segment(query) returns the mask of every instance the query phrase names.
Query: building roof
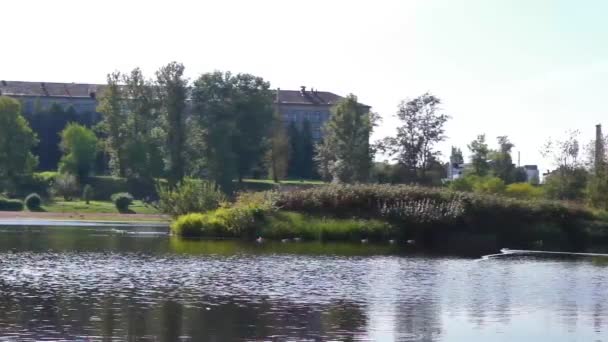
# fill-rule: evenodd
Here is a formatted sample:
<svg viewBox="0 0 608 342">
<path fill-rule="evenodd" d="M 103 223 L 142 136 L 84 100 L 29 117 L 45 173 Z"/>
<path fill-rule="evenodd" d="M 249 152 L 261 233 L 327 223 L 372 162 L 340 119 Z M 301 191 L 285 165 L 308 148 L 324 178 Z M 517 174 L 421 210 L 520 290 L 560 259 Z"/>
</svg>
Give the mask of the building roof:
<svg viewBox="0 0 608 342">
<path fill-rule="evenodd" d="M 43 97 L 62 97 L 83 98 L 94 97 L 102 92 L 106 85 L 98 84 L 76 83 L 31 82 L 19 81 L 6 81 L 2 80 L 0 83 L 0 95 L 26 96 Z M 279 94 L 278 99 L 281 104 L 306 105 L 323 105 L 332 106 L 339 102 L 343 97 L 330 92 L 313 90 L 307 90 L 304 88 L 301 90 L 279 90 Z"/>
<path fill-rule="evenodd" d="M 0 83 L 0 93 L 3 95 L 28 96 L 51 97 L 89 97 L 94 96 L 103 89 L 104 85 L 93 84 L 61 83 L 39 82 L 9 81 L 2 80 Z"/>
</svg>

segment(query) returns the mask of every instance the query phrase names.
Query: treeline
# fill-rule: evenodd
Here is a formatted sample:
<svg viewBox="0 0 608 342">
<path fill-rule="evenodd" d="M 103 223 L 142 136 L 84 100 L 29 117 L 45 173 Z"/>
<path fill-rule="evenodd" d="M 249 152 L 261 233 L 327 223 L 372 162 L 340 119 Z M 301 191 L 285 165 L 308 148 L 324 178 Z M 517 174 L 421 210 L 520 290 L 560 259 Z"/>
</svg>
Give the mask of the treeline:
<svg viewBox="0 0 608 342">
<path fill-rule="evenodd" d="M 4 123 L 0 147 L 0 176 L 5 190 L 19 183 L 18 179 L 29 176 L 40 165 L 46 169 L 58 159 L 57 167 L 61 173 L 75 176 L 80 183 L 101 168 L 116 176 L 138 180 L 143 184 L 153 184 L 154 179 L 165 178 L 172 184 L 178 184 L 185 176 L 211 179 L 225 192 L 232 193 L 234 181 L 252 175 L 269 176 L 277 181 L 289 177 L 305 179 L 321 177 L 329 181 L 355 182 L 368 180 L 373 155 L 369 140 L 374 121 L 367 108 L 360 105 L 354 95 L 350 95 L 336 106 L 324 132 L 324 140 L 316 146 L 313 141 L 310 123 L 305 121 L 302 125 L 287 124 L 273 106 L 274 95 L 269 83 L 257 76 L 218 71 L 201 75 L 192 82 L 184 77 L 184 65 L 172 62 L 158 70 L 150 79 L 138 68 L 126 73 L 116 72 L 107 75 L 107 85 L 99 98 L 98 111 L 101 115 L 100 123 L 82 122 L 72 108 L 63 109 L 58 105 L 34 112 L 30 125 L 21 115 L 18 101 L 3 96 L 0 111 Z"/>
</svg>

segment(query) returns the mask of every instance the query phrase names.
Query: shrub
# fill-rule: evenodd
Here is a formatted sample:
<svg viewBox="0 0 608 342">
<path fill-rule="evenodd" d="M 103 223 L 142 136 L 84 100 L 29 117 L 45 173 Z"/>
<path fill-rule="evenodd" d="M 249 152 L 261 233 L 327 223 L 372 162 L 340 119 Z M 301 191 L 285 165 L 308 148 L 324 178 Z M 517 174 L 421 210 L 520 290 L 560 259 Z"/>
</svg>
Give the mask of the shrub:
<svg viewBox="0 0 608 342">
<path fill-rule="evenodd" d="M 22 201 L 18 200 L 4 198 L 4 197 L 0 196 L 0 211 L 22 211 L 24 207 Z"/>
<path fill-rule="evenodd" d="M 203 212 L 215 209 L 219 207 L 221 203 L 227 200 L 225 195 L 219 190 L 214 182 L 210 181 L 202 180 L 185 179 L 174 188 L 162 184 L 157 185 L 157 191 L 159 198 L 159 207 L 162 212 L 176 217 L 180 215 L 184 215 L 190 213 Z"/>
<path fill-rule="evenodd" d="M 473 188 L 474 192 L 482 194 L 500 194 L 504 192 L 505 188 L 505 184 L 503 180 L 497 177 L 484 177 L 479 179 L 479 181 L 473 184 Z"/>
<path fill-rule="evenodd" d="M 27 208 L 31 211 L 39 211 L 41 208 L 41 203 L 42 203 L 41 199 L 39 195 L 35 193 L 32 193 L 25 198 L 25 204 Z"/>
<path fill-rule="evenodd" d="M 111 198 L 119 212 L 124 213 L 128 212 L 129 208 L 133 201 L 133 198 L 131 194 L 127 193 L 117 193 L 111 196 Z"/>
<path fill-rule="evenodd" d="M 514 183 L 508 185 L 505 190 L 505 194 L 509 197 L 521 199 L 539 199 L 543 197 L 543 193 L 542 189 L 533 185 L 529 183 Z"/>
<path fill-rule="evenodd" d="M 78 195 L 79 191 L 79 186 L 76 177 L 70 174 L 61 174 L 56 176 L 52 186 L 53 193 L 55 196 L 59 196 L 63 197 L 67 201 L 71 201 L 74 197 Z"/>
<path fill-rule="evenodd" d="M 90 185 L 88 184 L 84 186 L 82 197 L 86 204 L 89 204 L 91 199 L 92 199 L 94 193 L 93 191 L 93 187 Z"/>
</svg>

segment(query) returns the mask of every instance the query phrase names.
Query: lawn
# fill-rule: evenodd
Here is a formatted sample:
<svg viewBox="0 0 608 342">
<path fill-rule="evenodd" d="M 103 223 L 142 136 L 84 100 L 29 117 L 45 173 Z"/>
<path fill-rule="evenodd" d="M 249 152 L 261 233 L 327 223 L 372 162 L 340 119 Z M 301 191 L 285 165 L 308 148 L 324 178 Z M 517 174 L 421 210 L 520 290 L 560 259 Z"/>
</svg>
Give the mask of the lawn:
<svg viewBox="0 0 608 342">
<path fill-rule="evenodd" d="M 112 201 L 92 201 L 88 204 L 79 200 L 67 201 L 56 199 L 55 201 L 48 203 L 44 203 L 42 207 L 44 211 L 52 213 L 96 213 L 101 214 L 106 213 L 117 214 L 119 213 Z M 141 214 L 159 214 L 158 210 L 150 206 L 145 204 L 141 201 L 137 200 L 129 207 L 132 213 Z"/>
</svg>

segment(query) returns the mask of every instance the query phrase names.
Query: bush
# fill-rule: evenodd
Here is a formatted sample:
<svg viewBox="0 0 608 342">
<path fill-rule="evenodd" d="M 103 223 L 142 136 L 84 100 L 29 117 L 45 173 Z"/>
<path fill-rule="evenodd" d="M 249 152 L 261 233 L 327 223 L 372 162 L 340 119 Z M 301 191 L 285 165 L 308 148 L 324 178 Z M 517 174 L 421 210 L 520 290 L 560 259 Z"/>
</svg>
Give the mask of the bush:
<svg viewBox="0 0 608 342">
<path fill-rule="evenodd" d="M 41 208 L 42 201 L 39 195 L 35 193 L 32 193 L 25 198 L 25 204 L 29 211 L 39 211 Z"/>
<path fill-rule="evenodd" d="M 52 186 L 52 191 L 55 196 L 59 196 L 63 197 L 65 201 L 70 201 L 79 194 L 79 186 L 76 177 L 70 174 L 61 174 L 56 176 Z"/>
<path fill-rule="evenodd" d="M 94 191 L 93 193 L 93 188 L 91 185 L 87 184 L 84 188 L 83 190 L 82 199 L 87 203 L 85 204 L 89 204 L 93 197 Z"/>
<path fill-rule="evenodd" d="M 506 187 L 505 194 L 509 197 L 521 199 L 539 199 L 543 197 L 543 193 L 542 189 L 533 185 L 529 183 L 514 183 L 510 184 Z"/>
<path fill-rule="evenodd" d="M 94 194 L 92 199 L 97 200 L 105 200 L 103 201 L 111 200 L 112 195 L 117 193 L 126 192 L 131 193 L 127 184 L 127 180 L 124 178 L 109 176 L 95 176 L 89 177 L 87 179 L 88 184 L 92 186 L 96 190 Z"/>
<path fill-rule="evenodd" d="M 226 196 L 219 190 L 214 182 L 210 181 L 202 180 L 185 179 L 174 188 L 164 185 L 158 184 L 157 191 L 159 198 L 159 207 L 162 212 L 176 217 L 180 215 L 184 215 L 190 213 L 200 213 L 215 209 L 219 207 L 221 203 L 227 200 Z"/>
<path fill-rule="evenodd" d="M 129 207 L 132 203 L 133 202 L 133 198 L 131 194 L 127 193 L 117 193 L 111 196 L 111 198 L 115 205 L 118 211 L 122 213 L 125 213 L 129 211 Z"/>
<path fill-rule="evenodd" d="M 24 207 L 23 202 L 19 200 L 9 199 L 0 196 L 0 211 L 22 211 Z"/>
</svg>

